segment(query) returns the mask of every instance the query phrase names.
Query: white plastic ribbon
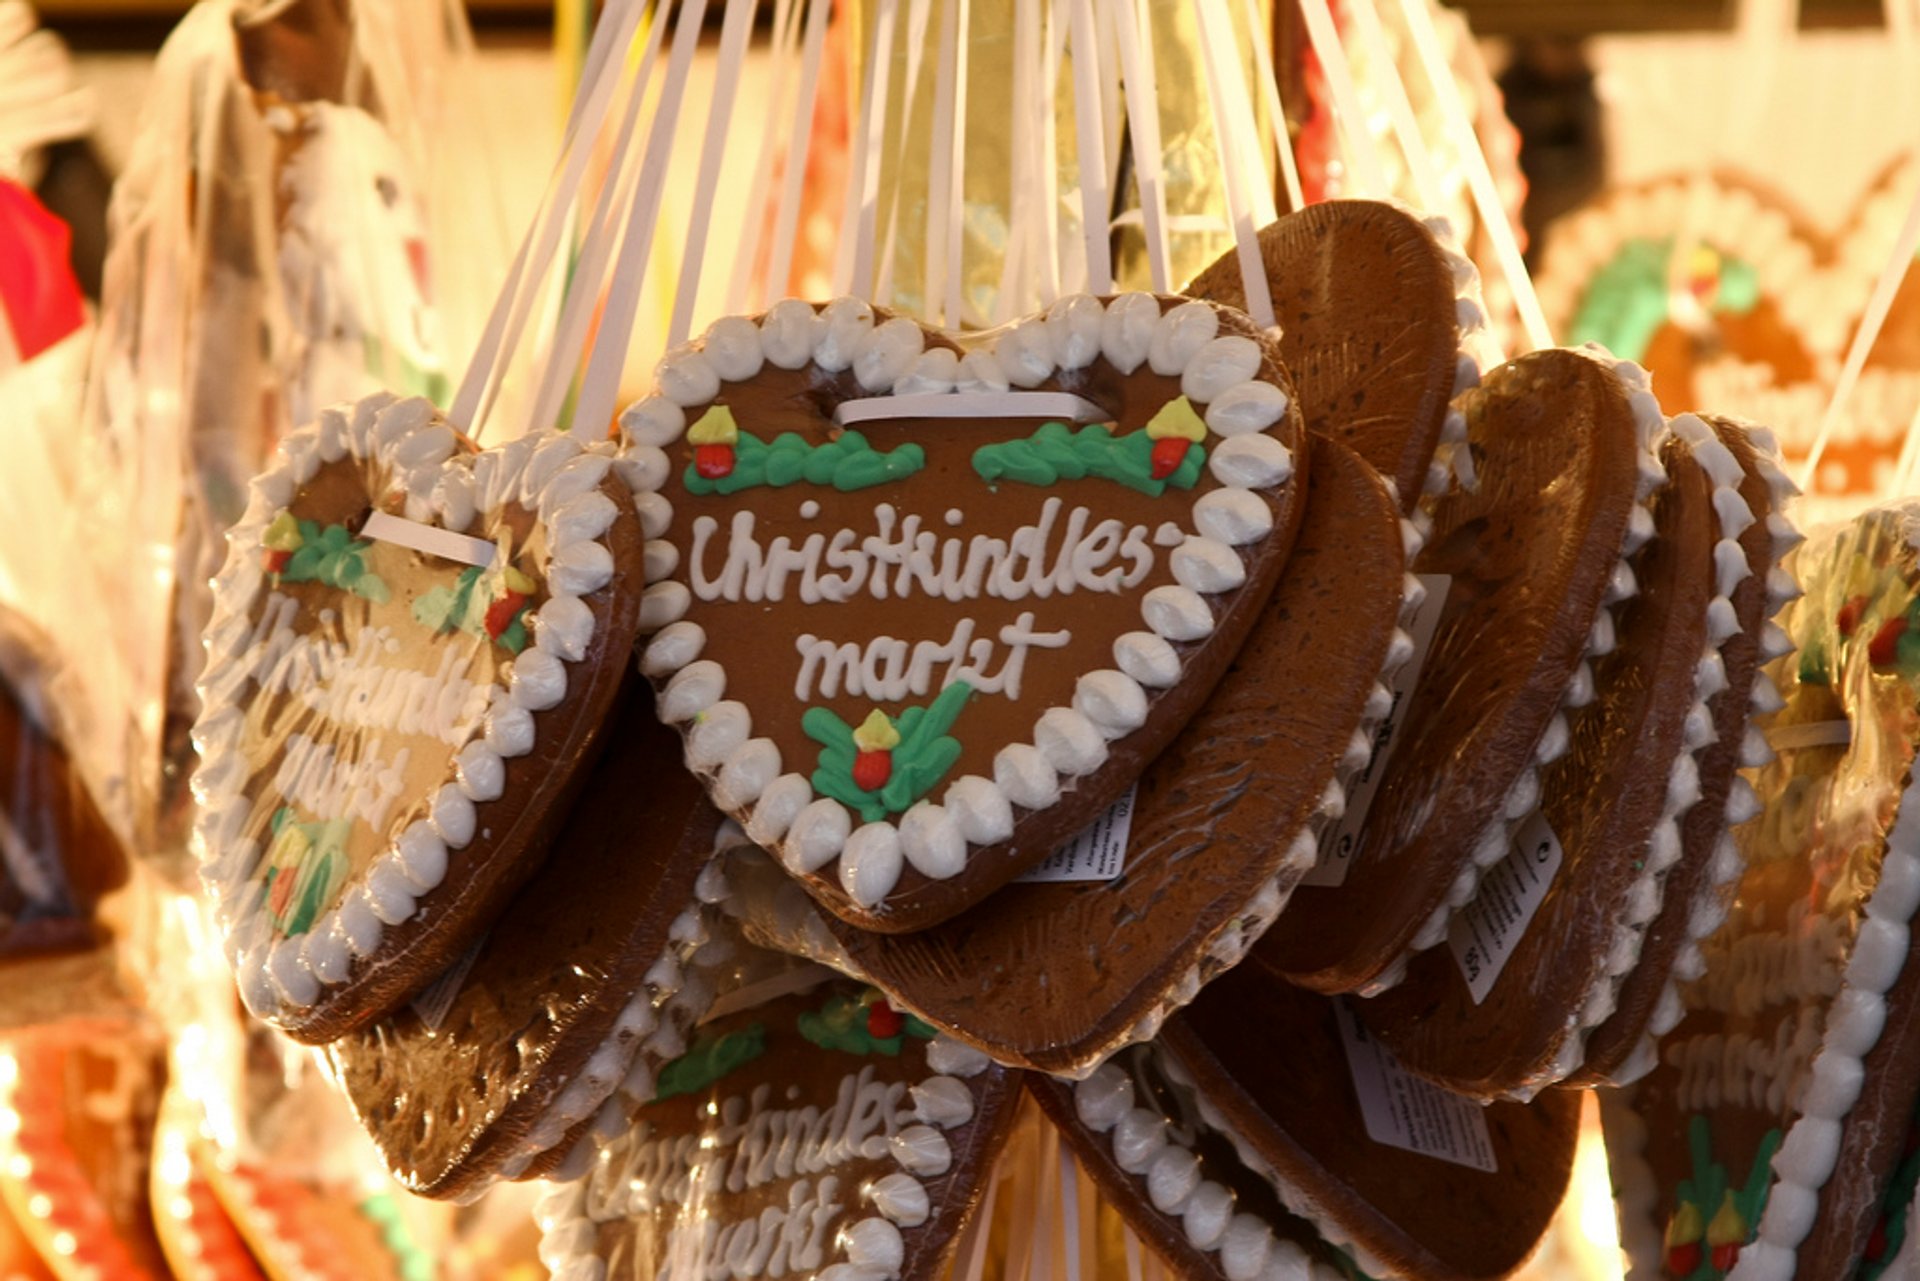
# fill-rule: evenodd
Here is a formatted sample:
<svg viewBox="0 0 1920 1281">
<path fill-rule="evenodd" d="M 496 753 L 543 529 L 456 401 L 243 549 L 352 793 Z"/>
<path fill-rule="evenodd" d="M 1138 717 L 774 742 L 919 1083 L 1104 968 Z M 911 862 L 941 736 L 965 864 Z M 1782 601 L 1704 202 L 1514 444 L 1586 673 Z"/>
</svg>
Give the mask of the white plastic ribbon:
<svg viewBox="0 0 1920 1281">
<path fill-rule="evenodd" d="M 1249 314 L 1263 331 L 1275 327 L 1275 315 L 1249 194 L 1246 159 L 1248 148 L 1257 146 L 1240 128 L 1250 114 L 1246 105 L 1245 88 L 1233 50 L 1230 22 L 1220 0 L 1193 0 L 1201 35 L 1205 72 L 1220 163 L 1223 171 L 1231 221 Z M 1237 104 L 1231 90 L 1240 90 Z M 1264 190 L 1265 176 L 1262 171 L 1260 187 Z"/>
<path fill-rule="evenodd" d="M 668 350 L 683 344 L 689 336 L 704 264 L 714 196 L 727 148 L 728 134 L 757 0 L 727 0 L 716 67 L 694 196 L 690 206 L 684 254 L 667 339 Z"/>
</svg>

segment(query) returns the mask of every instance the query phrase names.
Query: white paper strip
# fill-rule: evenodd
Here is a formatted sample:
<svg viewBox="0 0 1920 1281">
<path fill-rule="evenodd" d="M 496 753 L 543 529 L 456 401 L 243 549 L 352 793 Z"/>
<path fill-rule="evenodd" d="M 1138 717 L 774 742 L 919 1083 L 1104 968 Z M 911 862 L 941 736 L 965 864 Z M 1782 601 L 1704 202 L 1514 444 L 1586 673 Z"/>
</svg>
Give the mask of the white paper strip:
<svg viewBox="0 0 1920 1281">
<path fill-rule="evenodd" d="M 1115 7 L 1124 81 L 1124 99 L 1132 140 L 1133 164 L 1153 291 L 1164 294 L 1172 291 L 1165 192 L 1162 174 L 1163 154 L 1159 125 L 1150 11 L 1136 6 L 1136 0 L 1120 0 Z"/>
<path fill-rule="evenodd" d="M 647 140 L 635 202 L 610 286 L 602 326 L 582 381 L 574 416 L 575 432 L 591 433 L 595 424 L 609 424 L 619 390 L 661 206 L 674 135 L 688 74 L 707 6 L 706 0 L 687 0 L 676 23 L 668 68 Z"/>
<path fill-rule="evenodd" d="M 965 0 L 942 0 L 939 46 L 932 115 L 923 293 L 923 305 L 930 321 L 955 329 L 963 323 L 959 310 L 959 238 L 964 216 L 959 161 L 964 149 L 964 46 L 958 34 L 966 6 Z"/>
<path fill-rule="evenodd" d="M 1354 4 L 1347 12 L 1352 14 L 1368 56 L 1376 66 L 1390 70 L 1376 79 L 1385 92 L 1389 116 L 1402 152 L 1407 162 L 1419 203 L 1426 212 L 1436 214 L 1442 211 L 1441 185 L 1438 168 L 1428 147 L 1408 97 L 1404 82 L 1395 69 L 1396 61 L 1373 3 Z M 1382 194 L 1392 194 L 1383 188 Z"/>
<path fill-rule="evenodd" d="M 1058 392 L 1008 392 L 918 393 L 860 398 L 841 402 L 834 411 L 834 422 L 845 427 L 863 422 L 916 418 L 979 418 L 984 419 L 1051 418 L 1083 423 L 1111 421 L 1111 415 L 1094 403 L 1075 394 Z"/>
<path fill-rule="evenodd" d="M 1879 277 L 1849 349 L 1848 354 L 1801 471 L 1800 488 L 1809 494 L 1814 491 L 1819 465 L 1874 344 L 1880 334 L 1893 301 L 1920 244 L 1920 190 L 1916 191 L 1892 252 Z"/>
<path fill-rule="evenodd" d="M 1075 96 L 1076 150 L 1080 195 L 1082 232 L 1086 255 L 1087 292 L 1102 296 L 1113 292 L 1110 244 L 1107 160 L 1103 149 L 1104 125 L 1101 113 L 1099 82 L 1099 52 L 1090 0 L 1070 0 L 1072 27 L 1072 68 Z"/>
<path fill-rule="evenodd" d="M 1279 92 L 1278 80 L 1268 40 L 1257 39 L 1253 42 L 1257 69 L 1266 108 L 1270 118 L 1279 165 L 1290 210 L 1302 210 L 1306 204 L 1297 164 L 1292 147 L 1290 129 Z M 1244 15 L 1250 30 L 1259 31 L 1264 20 L 1258 0 L 1243 0 Z"/>
<path fill-rule="evenodd" d="M 1531 350 L 1553 346 L 1552 336 L 1523 259 L 1513 230 L 1426 8 L 1427 0 L 1399 0 L 1425 72 L 1439 101 L 1448 132 L 1462 159 L 1481 224 L 1489 238 L 1512 293 Z"/>
<path fill-rule="evenodd" d="M 903 201 L 900 186 L 915 139 L 909 127 L 914 117 L 930 11 L 930 0 L 909 0 L 907 28 L 907 65 L 900 98 L 898 147 L 895 156 L 893 197 L 889 203 L 884 235 L 882 239 L 872 300 L 880 306 L 892 306 L 893 274 Z"/>
<path fill-rule="evenodd" d="M 729 128 L 757 0 L 727 0 L 695 191 L 691 203 L 678 284 L 666 343 L 668 351 L 683 344 L 689 336 L 704 264 L 714 196 L 727 149 Z"/>
<path fill-rule="evenodd" d="M 799 212 L 818 96 L 819 72 L 832 0 L 810 0 L 804 43 L 800 84 L 795 104 L 791 134 L 784 155 L 785 170 L 764 291 L 771 300 L 785 296 L 790 290 L 791 266 L 797 234 Z"/>
<path fill-rule="evenodd" d="M 1384 167 L 1353 78 L 1351 65 L 1332 18 L 1327 0 L 1299 0 L 1309 40 L 1326 78 L 1334 102 L 1334 109 L 1359 188 L 1355 194 L 1381 198 L 1391 194 Z M 1386 79 L 1397 78 L 1389 62 Z"/>
<path fill-rule="evenodd" d="M 471 566 L 486 567 L 496 556 L 496 545 L 488 540 L 473 537 L 443 528 L 409 520 L 377 510 L 371 514 L 362 527 L 361 536 L 367 539 L 388 543 Z"/>
<path fill-rule="evenodd" d="M 1227 78 L 1241 79 L 1228 18 L 1219 0 L 1193 0 L 1199 24 L 1219 158 L 1224 175 L 1230 216 L 1249 314 L 1264 331 L 1276 325 L 1269 284 L 1259 247 L 1253 212 L 1249 204 L 1246 146 L 1252 141 L 1240 128 L 1246 111 L 1235 112 Z M 1241 102 L 1245 103 L 1244 81 L 1239 84 Z"/>
<path fill-rule="evenodd" d="M 776 0 L 768 55 L 773 76 L 761 125 L 753 178 L 746 201 L 747 215 L 742 239 L 727 288 L 725 314 L 734 315 L 762 309 L 768 301 L 764 289 L 756 293 L 752 285 L 768 223 L 767 199 L 780 131 L 778 126 L 788 109 L 788 94 L 801 23 L 803 5 L 797 0 Z"/>
<path fill-rule="evenodd" d="M 874 38 L 868 50 L 869 65 L 861 121 L 865 126 L 858 135 L 849 178 L 850 186 L 859 192 L 854 252 L 846 291 L 865 298 L 873 296 L 876 225 L 881 172 L 881 153 L 889 98 L 894 28 L 899 0 L 879 0 L 874 22 Z"/>
</svg>

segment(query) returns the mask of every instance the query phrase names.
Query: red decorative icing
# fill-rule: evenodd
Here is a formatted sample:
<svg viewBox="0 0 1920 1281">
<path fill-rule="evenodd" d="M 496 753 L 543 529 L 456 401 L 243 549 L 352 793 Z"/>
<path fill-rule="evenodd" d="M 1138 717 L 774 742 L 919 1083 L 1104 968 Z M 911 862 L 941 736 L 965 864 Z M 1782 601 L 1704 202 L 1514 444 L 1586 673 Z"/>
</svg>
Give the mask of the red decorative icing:
<svg viewBox="0 0 1920 1281">
<path fill-rule="evenodd" d="M 1150 453 L 1150 474 L 1155 479 L 1164 479 L 1174 473 L 1185 459 L 1192 442 L 1183 439 L 1169 437 L 1155 442 Z"/>
<path fill-rule="evenodd" d="M 884 787 L 891 776 L 891 750 L 864 750 L 857 753 L 852 770 L 852 776 L 856 785 L 865 791 L 877 791 Z"/>
<path fill-rule="evenodd" d="M 1889 666 L 1895 664 L 1897 657 L 1897 643 L 1909 626 L 1904 614 L 1885 620 L 1869 644 L 1869 659 L 1873 666 Z"/>
<path fill-rule="evenodd" d="M 706 479 L 719 479 L 731 474 L 734 469 L 735 460 L 734 447 L 724 444 L 697 445 L 694 450 L 694 464 L 697 474 Z"/>
<path fill-rule="evenodd" d="M 904 1018 L 883 999 L 876 999 L 868 1012 L 867 1029 L 869 1035 L 877 1039 L 887 1039 L 899 1035 L 904 1025 Z"/>
</svg>

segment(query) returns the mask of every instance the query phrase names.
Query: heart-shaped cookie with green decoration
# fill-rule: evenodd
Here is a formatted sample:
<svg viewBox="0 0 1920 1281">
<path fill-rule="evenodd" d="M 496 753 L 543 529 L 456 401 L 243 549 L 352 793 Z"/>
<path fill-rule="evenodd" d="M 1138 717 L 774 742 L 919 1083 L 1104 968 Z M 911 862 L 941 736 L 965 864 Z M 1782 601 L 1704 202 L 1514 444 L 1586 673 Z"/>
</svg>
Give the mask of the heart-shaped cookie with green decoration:
<svg viewBox="0 0 1920 1281">
<path fill-rule="evenodd" d="M 1305 467 L 1301 418 L 1273 347 L 1241 313 L 1210 303 L 1136 293 L 1107 299 L 1076 296 L 973 346 L 856 300 L 781 303 L 761 318 L 728 318 L 660 363 L 656 392 L 623 414 L 649 542 L 642 669 L 658 684 L 660 716 L 685 731 L 687 764 L 706 780 L 712 797 L 838 917 L 869 929 L 899 933 L 946 920 L 1046 857 L 1122 794 L 1208 696 L 1277 582 L 1300 521 Z"/>
<path fill-rule="evenodd" d="M 538 865 L 629 667 L 643 577 L 641 521 L 611 445 L 542 432 L 481 452 L 423 400 L 379 396 L 332 410 L 288 437 L 253 489 L 217 580 L 196 740 L 197 853 L 247 1008 L 300 1040 L 322 1044 L 391 1011 L 454 962 Z"/>
</svg>

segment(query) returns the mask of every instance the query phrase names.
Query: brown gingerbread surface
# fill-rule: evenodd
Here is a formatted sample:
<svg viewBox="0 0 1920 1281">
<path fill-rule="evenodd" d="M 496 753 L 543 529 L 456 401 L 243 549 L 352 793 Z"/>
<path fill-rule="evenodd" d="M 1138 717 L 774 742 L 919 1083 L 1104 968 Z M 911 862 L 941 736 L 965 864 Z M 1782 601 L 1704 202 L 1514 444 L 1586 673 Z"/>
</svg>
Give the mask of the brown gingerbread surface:
<svg viewBox="0 0 1920 1281">
<path fill-rule="evenodd" d="M 1281 333 L 1279 350 L 1299 392 L 1308 430 L 1348 444 L 1394 484 L 1405 510 L 1411 511 L 1421 492 L 1454 389 L 1459 349 L 1455 278 L 1448 254 L 1417 218 L 1387 203 L 1338 199 L 1314 204 L 1263 228 L 1258 237 Z M 1246 302 L 1236 254 L 1229 252 L 1194 279 L 1186 292 L 1240 307 Z"/>
<path fill-rule="evenodd" d="M 477 1187 L 512 1157 L 517 1144 L 613 1031 L 617 1019 L 665 950 L 674 921 L 692 905 L 694 882 L 712 854 L 720 818 L 680 762 L 680 739 L 654 717 L 651 694 L 636 679 L 608 727 L 609 747 L 591 771 L 541 867 L 486 936 L 445 1009 L 408 1007 L 333 1042 L 326 1051 L 358 1114 L 400 1183 L 423 1195 L 450 1196 Z"/>
<path fill-rule="evenodd" d="M 1352 990 L 1370 983 L 1399 958 L 1437 908 L 1527 768 L 1580 662 L 1623 546 L 1636 496 L 1638 430 L 1627 387 L 1608 365 L 1581 352 L 1548 349 L 1502 365 L 1460 399 L 1479 478 L 1476 492 L 1457 488 L 1433 503 L 1434 532 L 1413 566 L 1417 573 L 1450 576 L 1447 600 L 1385 775 L 1376 794 L 1343 886 L 1305 887 L 1253 953 L 1277 973 L 1324 991 Z"/>
<path fill-rule="evenodd" d="M 1608 1120 L 1609 1156 L 1622 1175 L 1623 1233 L 1641 1274 L 1712 1281 L 1749 1252 L 1765 1275 L 1846 1276 L 1856 1264 L 1878 1219 L 1881 1190 L 1900 1156 L 1920 1079 L 1920 990 L 1907 957 L 1920 855 L 1906 829 L 1920 719 L 1913 688 L 1920 657 L 1906 637 L 1916 597 L 1915 514 L 1908 508 L 1875 511 L 1801 548 L 1796 569 L 1808 594 L 1787 611 L 1785 626 L 1799 649 L 1769 669 L 1787 704 L 1766 727 L 1778 755 L 1754 777 L 1764 814 L 1738 834 L 1748 861 L 1727 920 L 1702 946 L 1706 974 L 1682 989 L 1685 1016 L 1661 1046 L 1660 1064 L 1627 1097 L 1635 1121 Z"/>
<path fill-rule="evenodd" d="M 227 916 L 241 990 L 255 1012 L 306 1043 L 324 1043 L 393 1010 L 461 955 L 531 873 L 598 743 L 600 728 L 624 678 L 641 584 L 641 533 L 627 486 L 611 473 L 588 489 L 612 510 L 599 538 L 574 541 L 612 564 L 611 580 L 575 599 L 582 625 L 571 661 L 545 648 L 540 637 L 559 567 L 535 496 L 516 484 L 488 511 L 467 503 L 461 534 L 496 546 L 496 562 L 482 568 L 361 533 L 374 514 L 411 511 L 402 473 L 369 443 L 319 466 L 266 528 L 247 527 L 258 545 L 235 547 L 223 576 L 228 597 L 209 632 L 212 650 L 200 727 L 203 785 L 217 797 L 202 820 L 211 853 L 203 874 Z M 466 842 L 438 844 L 439 877 L 425 888 L 401 871 L 397 854 L 417 829 L 452 832 L 440 813 L 446 788 L 458 790 Z M 565 683 L 561 697 L 536 711 L 519 705 L 525 660 L 542 652 Z M 483 480 L 508 457 L 524 465 L 536 441 L 478 454 L 463 441 L 441 468 Z M 371 953 L 358 955 L 344 942 L 347 911 L 377 919 L 374 888 L 406 913 L 383 924 Z M 495 752 L 508 712 L 520 717 L 518 753 Z M 411 407 L 403 402 L 374 412 L 373 438 L 393 435 L 385 425 Z M 322 951 L 342 972 L 338 982 L 314 980 Z M 435 427 L 423 422 L 403 437 L 422 446 Z M 488 771 L 470 773 L 469 754 L 488 757 Z"/>
<path fill-rule="evenodd" d="M 1276 982 L 1256 969 L 1241 967 L 1218 980 L 1163 1033 L 1165 1051 L 1243 1146 L 1314 1206 L 1324 1234 L 1347 1238 L 1396 1273 L 1433 1280 L 1504 1277 L 1529 1255 L 1557 1209 L 1570 1176 L 1580 1105 L 1577 1095 L 1551 1091 L 1530 1104 L 1458 1105 L 1484 1119 L 1485 1137 L 1480 1167 L 1372 1141 L 1333 1000 Z"/>
<path fill-rule="evenodd" d="M 687 483 L 699 445 L 684 438 L 667 451 L 675 577 L 692 588 L 685 619 L 705 633 L 698 660 L 725 671 L 725 699 L 745 707 L 753 733 L 778 749 L 781 772 L 817 778 L 833 764 L 802 720 L 829 715 L 856 729 L 877 711 L 903 725 L 917 707 L 933 711 L 964 651 L 973 689 L 947 729 L 958 755 L 914 800 L 936 801 L 963 775 L 994 779 L 996 755 L 1007 745 L 1032 743 L 1041 713 L 1073 704 L 1081 676 L 1114 666 L 1114 640 L 1142 628 L 1142 599 L 1174 582 L 1171 552 L 1194 526 L 1194 503 L 1222 485 L 1203 464 L 1186 487 L 1170 484 L 1159 494 L 1092 474 L 1027 483 L 1011 472 L 990 483 L 973 469 L 976 449 L 1025 439 L 1052 419 L 904 418 L 860 423 L 858 433 L 882 458 L 919 448 L 923 467 L 844 493 L 830 484 L 755 485 L 733 492 L 694 492 Z M 1043 858 L 1102 812 L 1162 750 L 1217 683 L 1278 579 L 1301 517 L 1307 468 L 1296 404 L 1266 432 L 1292 451 L 1292 479 L 1254 492 L 1270 513 L 1271 533 L 1230 553 L 1242 563 L 1243 585 L 1205 597 L 1214 619 L 1210 636 L 1173 645 L 1181 664 L 1175 685 L 1148 690 L 1145 723 L 1108 743 L 1104 764 L 1083 775 L 1061 778 L 1060 799 L 1038 811 L 1015 806 L 1012 837 L 967 851 L 965 868 L 949 878 L 932 878 L 908 862 L 882 901 L 864 905 L 848 891 L 837 860 L 800 876 L 826 909 L 860 928 L 892 933 L 920 929 L 956 915 Z M 1020 530 L 1037 531 L 1031 569 L 1049 566 L 1050 588 L 1003 590 L 981 575 L 974 591 L 934 591 L 886 554 L 848 588 L 845 599 L 804 600 L 801 571 L 775 595 L 753 568 L 824 537 L 826 568 L 870 544 L 926 546 L 952 574 L 978 562 L 982 537 L 1010 546 Z M 685 408 L 690 432 L 718 405 L 726 407 L 742 435 L 767 445 L 792 432 L 816 449 L 846 438 L 831 420 L 835 405 L 869 395 L 851 368 L 833 373 L 812 362 L 790 370 L 768 363 L 748 381 L 722 382 L 714 401 Z M 1182 379 L 1143 364 L 1126 375 L 1100 355 L 1081 368 L 1054 371 L 1032 390 L 1075 393 L 1099 407 L 1116 437 L 1143 431 L 1158 412 L 1182 396 Z M 1260 380 L 1291 390 L 1275 354 L 1244 317 L 1220 308 L 1218 332 L 1261 342 Z M 900 819 L 903 812 L 871 801 L 849 810 L 852 826 Z M 948 342 L 928 330 L 928 348 Z"/>
<path fill-rule="evenodd" d="M 1558 842 L 1560 860 L 1541 901 L 1483 998 L 1469 989 L 1465 961 L 1452 944 L 1435 947 L 1415 958 L 1403 983 L 1356 1008 L 1372 1032 L 1410 1069 L 1457 1092 L 1484 1098 L 1529 1093 L 1564 1076 L 1577 1064 L 1582 1025 L 1594 989 L 1617 980 L 1610 971 L 1633 900 L 1648 876 L 1663 877 L 1652 844 L 1684 746 L 1684 725 L 1695 702 L 1696 670 L 1707 647 L 1707 607 L 1714 594 L 1714 486 L 1684 444 L 1672 437 L 1662 452 L 1669 483 L 1653 500 L 1656 534 L 1632 559 L 1639 590 L 1617 608 L 1617 648 L 1592 662 L 1597 701 L 1571 722 L 1569 750 L 1541 772 L 1540 828 L 1523 822 L 1509 860 L 1535 860 L 1535 838 Z"/>
<path fill-rule="evenodd" d="M 1145 772 L 1135 795 L 1124 872 L 1107 882 L 1008 885 L 958 919 L 912 934 L 882 937 L 829 921 L 833 934 L 861 972 L 943 1027 L 1007 1060 L 1048 1072 L 1082 1066 L 1168 1000 L 1171 986 L 1197 964 L 1208 974 L 1220 964 L 1206 959 L 1214 939 L 1276 877 L 1280 903 L 1307 868 L 1286 863 L 1291 846 L 1313 817 L 1372 696 L 1400 617 L 1405 566 L 1400 523 L 1390 490 L 1356 454 L 1332 441 L 1315 442 L 1304 521 L 1280 583 L 1227 674 L 1180 736 Z"/>
<path fill-rule="evenodd" d="M 685 1057 L 659 1077 L 659 1098 L 641 1110 L 633 1129 L 608 1145 L 594 1169 L 551 1211 L 544 1257 L 557 1269 L 581 1257 L 601 1260 L 608 1281 L 647 1281 L 657 1275 L 697 1275 L 708 1260 L 730 1260 L 738 1277 L 815 1276 L 841 1262 L 910 1281 L 939 1278 L 1012 1123 L 1019 1097 L 1018 1075 L 892 1011 L 871 988 L 830 978 L 821 984 L 719 1017 L 704 1025 Z"/>
<path fill-rule="evenodd" d="M 1684 815 L 1681 824 L 1682 859 L 1668 875 L 1660 913 L 1648 928 L 1637 963 L 1621 982 L 1615 1012 L 1588 1035 L 1583 1064 L 1569 1080 L 1572 1084 L 1599 1085 L 1621 1069 L 1640 1046 L 1672 978 L 1674 963 L 1693 939 L 1691 923 L 1703 894 L 1720 894 L 1710 875 L 1716 850 L 1726 835 L 1727 803 L 1747 725 L 1758 666 L 1758 641 L 1768 610 L 1768 578 L 1777 560 L 1768 518 L 1776 508 L 1771 487 L 1757 469 L 1755 447 L 1741 427 L 1727 420 L 1708 419 L 1722 443 L 1733 452 L 1747 474 L 1739 493 L 1756 519 L 1738 539 L 1753 573 L 1730 596 L 1740 628 L 1718 647 L 1727 685 L 1708 702 L 1716 739 L 1697 752 L 1701 800 Z"/>
</svg>

